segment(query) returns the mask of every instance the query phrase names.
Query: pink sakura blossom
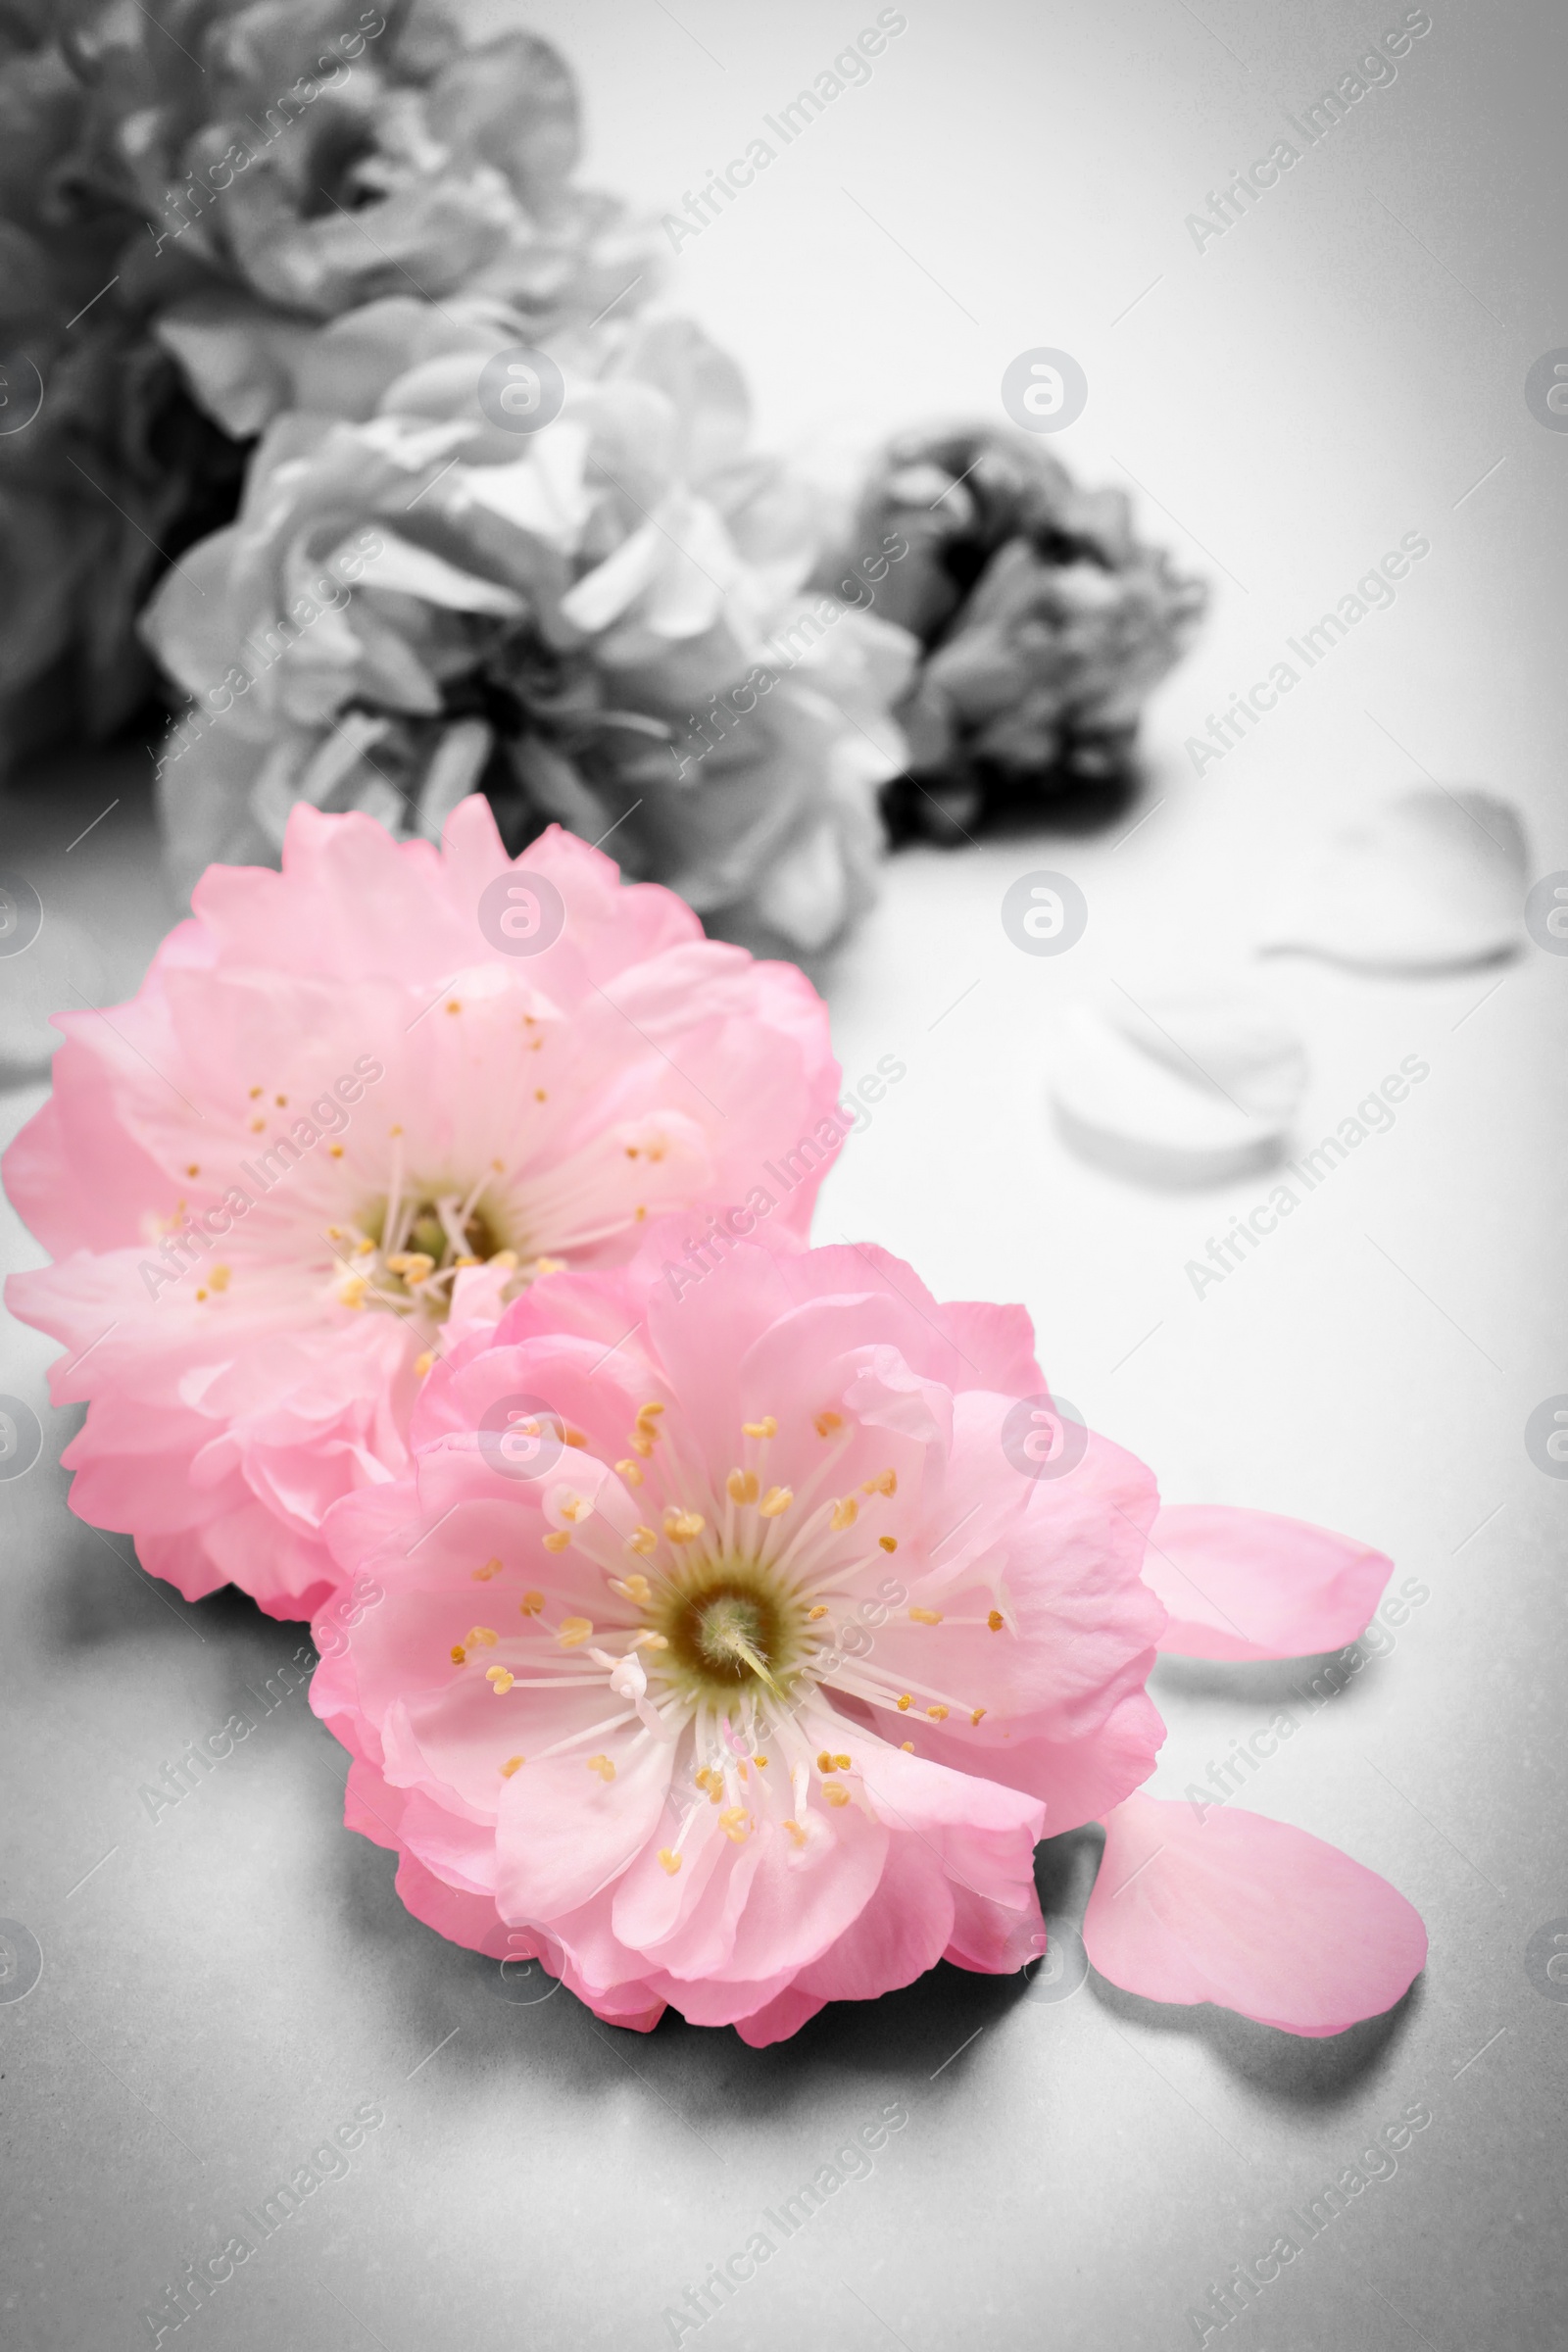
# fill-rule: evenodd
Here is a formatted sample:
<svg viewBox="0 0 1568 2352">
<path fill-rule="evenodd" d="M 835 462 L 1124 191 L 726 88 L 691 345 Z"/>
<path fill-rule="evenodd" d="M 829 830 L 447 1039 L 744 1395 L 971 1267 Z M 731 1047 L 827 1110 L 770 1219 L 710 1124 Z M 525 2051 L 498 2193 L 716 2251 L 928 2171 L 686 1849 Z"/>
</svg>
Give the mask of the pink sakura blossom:
<svg viewBox="0 0 1568 2352">
<path fill-rule="evenodd" d="M 1092 1958 L 1114 1981 L 1167 2000 L 1219 1999 L 1302 2034 L 1331 2032 L 1398 1998 L 1425 1956 L 1420 1921 L 1383 1880 L 1299 1832 L 1229 1809 L 1215 1825 L 1140 1795 L 1164 1733 L 1145 1688 L 1167 1613 L 1142 1571 L 1162 1538 L 1153 1475 L 1097 1434 L 1058 1475 L 1033 1435 L 1046 1392 L 1022 1308 L 936 1302 L 908 1267 L 875 1248 L 781 1249 L 770 1235 L 713 1241 L 699 1278 L 668 1225 L 619 1268 L 551 1275 L 511 1304 L 495 1330 L 462 1336 L 421 1391 L 405 1473 L 337 1503 L 325 1531 L 353 1599 L 319 1621 L 313 1706 L 352 1752 L 347 1821 L 398 1854 L 403 1901 L 439 1933 L 496 1957 L 538 1957 L 603 2019 L 646 2031 L 669 2003 L 695 2024 L 732 2024 L 757 2046 L 792 2034 L 828 2000 L 872 1998 L 946 1959 L 984 1973 L 1012 1972 L 1045 1947 L 1033 1873 L 1036 1840 L 1103 1816 L 1107 1856 L 1085 1930 Z M 1390 1563 L 1290 1521 L 1219 1511 L 1170 1515 L 1190 1587 L 1203 1583 L 1209 1558 L 1250 1552 L 1252 1593 L 1225 1582 L 1216 1602 L 1250 1640 L 1368 1616 Z"/>
<path fill-rule="evenodd" d="M 629 1254 L 642 1224 L 704 1200 L 744 1201 L 766 1159 L 789 1173 L 774 1189 L 774 1227 L 804 1241 L 813 1194 L 843 1131 L 824 1007 L 798 970 L 706 940 L 695 914 L 662 887 L 622 887 L 610 859 L 553 828 L 512 863 L 482 799 L 470 798 L 448 820 L 444 843 L 395 843 L 369 816 L 292 812 L 281 871 L 212 867 L 129 1004 L 61 1015 L 53 1096 L 5 1155 L 8 1193 L 56 1263 L 11 1278 L 8 1305 L 69 1350 L 50 1376 L 55 1404 L 89 1401 L 87 1423 L 64 1454 L 79 1517 L 135 1537 L 142 1562 L 193 1599 L 232 1580 L 275 1616 L 309 1615 L 336 1582 L 319 1524 L 332 1501 L 403 1470 L 409 1420 L 428 1367 L 551 1264 L 603 1265 Z"/>
</svg>

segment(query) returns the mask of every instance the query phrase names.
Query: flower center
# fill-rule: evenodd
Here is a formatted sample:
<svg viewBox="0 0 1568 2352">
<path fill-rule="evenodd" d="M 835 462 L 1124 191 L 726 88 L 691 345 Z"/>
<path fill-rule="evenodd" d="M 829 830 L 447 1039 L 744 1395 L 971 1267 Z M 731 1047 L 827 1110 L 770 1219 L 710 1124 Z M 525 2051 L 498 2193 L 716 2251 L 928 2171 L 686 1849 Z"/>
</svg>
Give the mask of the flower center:
<svg viewBox="0 0 1568 2352">
<path fill-rule="evenodd" d="M 732 1697 L 745 1689 L 782 1693 L 785 1682 L 805 1664 L 806 1606 L 754 1560 L 730 1558 L 704 1564 L 694 1577 L 674 1584 L 656 1612 L 657 1629 L 665 1637 L 667 1664 L 686 1679 L 713 1693 Z"/>
<path fill-rule="evenodd" d="M 514 1270 L 518 1263 L 516 1250 L 505 1246 L 495 1217 L 481 1201 L 487 1178 L 466 1194 L 417 1181 L 394 1185 L 393 1192 L 367 1206 L 350 1225 L 329 1227 L 326 1234 L 343 1270 L 336 1291 L 341 1303 L 360 1308 L 372 1306 L 440 1323 L 450 1312 L 453 1282 L 462 1268 L 498 1261 Z"/>
</svg>

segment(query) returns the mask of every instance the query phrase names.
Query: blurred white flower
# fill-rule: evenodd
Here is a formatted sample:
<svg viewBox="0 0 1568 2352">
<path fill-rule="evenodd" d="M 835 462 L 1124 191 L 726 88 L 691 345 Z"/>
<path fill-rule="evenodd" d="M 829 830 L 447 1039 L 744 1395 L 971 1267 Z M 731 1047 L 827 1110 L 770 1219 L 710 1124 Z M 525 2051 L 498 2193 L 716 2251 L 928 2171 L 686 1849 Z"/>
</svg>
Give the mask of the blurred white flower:
<svg viewBox="0 0 1568 2352">
<path fill-rule="evenodd" d="M 805 954 L 825 946 L 867 899 L 880 841 L 875 791 L 903 765 L 903 744 L 887 715 L 913 660 L 907 633 L 839 600 L 800 594 L 818 552 L 812 501 L 772 461 L 750 452 L 750 407 L 736 367 L 689 322 L 665 320 L 621 329 L 599 370 L 561 340 L 565 405 L 547 428 L 524 434 L 486 419 L 476 398 L 479 370 L 509 337 L 477 310 L 439 325 L 391 303 L 343 325 L 345 362 L 356 367 L 364 421 L 290 412 L 270 423 L 256 453 L 239 519 L 196 548 L 164 582 L 146 617 L 147 640 L 191 700 L 160 761 L 161 805 L 176 877 L 186 888 L 209 859 L 274 860 L 292 805 L 366 808 L 395 828 L 437 839 L 448 811 L 471 789 L 486 791 L 514 852 L 551 821 L 612 846 L 627 871 L 674 886 L 718 929 Z"/>
</svg>

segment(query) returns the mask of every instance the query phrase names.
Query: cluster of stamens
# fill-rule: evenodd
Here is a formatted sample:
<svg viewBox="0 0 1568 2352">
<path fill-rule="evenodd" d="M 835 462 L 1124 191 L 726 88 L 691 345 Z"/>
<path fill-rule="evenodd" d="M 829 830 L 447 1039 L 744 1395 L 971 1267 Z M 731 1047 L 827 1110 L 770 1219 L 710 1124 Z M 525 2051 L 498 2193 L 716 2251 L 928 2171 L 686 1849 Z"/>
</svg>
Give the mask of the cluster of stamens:
<svg viewBox="0 0 1568 2352">
<path fill-rule="evenodd" d="M 845 1494 L 823 1492 L 856 1432 L 833 1410 L 814 1417 L 824 1454 L 798 1491 L 768 1479 L 765 1461 L 779 1425 L 772 1414 L 742 1424 L 743 1459 L 718 1483 L 687 1452 L 660 1400 L 641 1405 L 614 1471 L 637 1506 L 652 1477 L 670 1500 L 623 1536 L 569 1482 L 569 1456 L 552 1499 L 562 1523 L 543 1538 L 548 1554 L 579 1553 L 601 1573 L 609 1594 L 602 1628 L 580 1613 L 582 1582 L 573 1578 L 570 1599 L 529 1585 L 515 1604 L 524 1626 L 508 1634 L 476 1625 L 450 1648 L 454 1667 L 485 1656 L 484 1676 L 494 1692 L 598 1685 L 616 1702 L 613 1710 L 528 1758 L 514 1753 L 499 1761 L 503 1778 L 628 1730 L 675 1747 L 690 1735 L 689 1765 L 676 1764 L 677 1832 L 659 1857 L 671 1876 L 681 1868 L 682 1846 L 705 1802 L 718 1808 L 718 1828 L 740 1844 L 765 1820 L 775 1820 L 799 1851 L 826 1830 L 808 1802 L 813 1788 L 828 1808 L 872 1807 L 849 1748 L 813 1746 L 808 1730 L 846 1720 L 812 1699 L 823 1687 L 898 1718 L 917 1713 L 932 1727 L 979 1723 L 987 1711 L 925 1682 L 897 1680 L 874 1659 L 875 1638 L 850 1650 L 844 1639 L 853 1604 L 862 1603 L 862 1623 L 881 1624 L 894 1609 L 883 1597 L 866 1618 L 867 1572 L 888 1569 L 900 1538 L 873 1520 L 898 1494 L 897 1473 L 886 1468 Z M 1008 1627 L 1002 1608 L 966 1616 L 916 1603 L 896 1608 L 906 1625 Z M 584 1756 L 585 1768 L 607 1787 L 616 1778 L 615 1761 L 600 1748 Z M 483 1584 L 507 1574 L 498 1558 L 471 1572 Z M 563 1427 L 564 1444 L 592 1451 L 581 1431 Z M 909 1601 L 903 1586 L 888 1578 L 881 1589 Z"/>
</svg>

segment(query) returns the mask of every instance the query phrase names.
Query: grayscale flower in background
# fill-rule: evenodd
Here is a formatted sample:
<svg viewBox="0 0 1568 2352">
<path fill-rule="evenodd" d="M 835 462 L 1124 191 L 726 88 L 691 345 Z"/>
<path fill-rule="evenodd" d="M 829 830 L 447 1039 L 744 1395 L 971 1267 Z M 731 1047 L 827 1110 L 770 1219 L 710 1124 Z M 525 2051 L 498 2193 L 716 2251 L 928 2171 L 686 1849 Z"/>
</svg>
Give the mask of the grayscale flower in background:
<svg viewBox="0 0 1568 2352">
<path fill-rule="evenodd" d="M 894 838 L 919 833 L 950 840 L 1004 808 L 1032 809 L 1076 788 L 1114 788 L 1130 779 L 1141 707 L 1183 653 L 1205 608 L 1206 590 L 1135 536 L 1127 497 L 1116 489 L 1080 490 L 1059 462 L 1023 433 L 984 425 L 901 434 L 880 457 L 862 496 L 853 537 L 865 545 L 892 528 L 907 539 L 911 557 L 889 581 L 882 616 L 907 626 L 922 647 L 922 659 L 898 714 L 909 742 L 909 770 L 883 798 Z"/>
</svg>

